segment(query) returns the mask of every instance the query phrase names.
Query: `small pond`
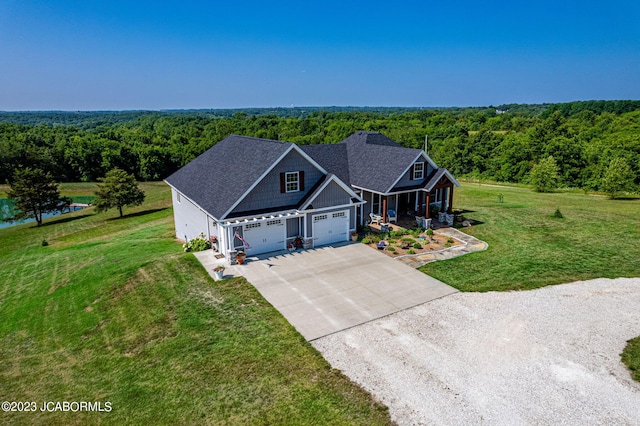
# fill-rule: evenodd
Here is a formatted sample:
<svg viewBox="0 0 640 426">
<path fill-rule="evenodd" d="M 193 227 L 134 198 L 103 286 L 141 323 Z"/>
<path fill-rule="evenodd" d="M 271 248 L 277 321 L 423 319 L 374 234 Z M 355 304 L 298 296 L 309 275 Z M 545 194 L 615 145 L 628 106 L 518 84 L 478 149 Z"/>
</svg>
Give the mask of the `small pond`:
<svg viewBox="0 0 640 426">
<path fill-rule="evenodd" d="M 0 198 L 0 229 L 9 227 L 25 223 L 35 222 L 35 219 L 30 219 L 15 221 L 4 221 L 8 218 L 13 217 L 14 211 L 14 205 L 10 199 Z M 96 196 L 72 196 L 71 198 L 74 203 L 88 204 L 93 202 Z M 70 212 L 66 209 L 64 213 L 57 212 L 44 214 L 42 219 L 58 216 Z M 81 208 L 75 208 L 76 210 Z"/>
</svg>

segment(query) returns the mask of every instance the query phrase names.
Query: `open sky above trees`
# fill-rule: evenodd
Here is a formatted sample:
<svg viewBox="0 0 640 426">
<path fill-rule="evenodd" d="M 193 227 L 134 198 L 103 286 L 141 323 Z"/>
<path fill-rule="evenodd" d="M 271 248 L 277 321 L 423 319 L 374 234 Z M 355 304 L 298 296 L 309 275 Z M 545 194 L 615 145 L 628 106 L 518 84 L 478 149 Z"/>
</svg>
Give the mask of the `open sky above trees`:
<svg viewBox="0 0 640 426">
<path fill-rule="evenodd" d="M 268 2 L 154 1 L 66 1 L 8 0 L 0 2 L 0 54 L 3 63 L 0 75 L 0 110 L 101 110 L 353 105 L 362 106 L 482 106 L 509 103 L 536 103 L 599 99 L 640 99 L 640 2 L 629 0 L 597 1 L 481 2 L 465 0 L 454 2 L 327 1 L 320 3 L 293 1 Z"/>
</svg>

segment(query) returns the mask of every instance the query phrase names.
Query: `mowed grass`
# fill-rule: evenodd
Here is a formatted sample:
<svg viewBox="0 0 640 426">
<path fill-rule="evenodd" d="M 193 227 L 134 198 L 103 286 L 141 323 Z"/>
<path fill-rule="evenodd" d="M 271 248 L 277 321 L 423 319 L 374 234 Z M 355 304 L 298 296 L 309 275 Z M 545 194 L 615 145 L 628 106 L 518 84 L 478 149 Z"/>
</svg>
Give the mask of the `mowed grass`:
<svg viewBox="0 0 640 426">
<path fill-rule="evenodd" d="M 454 192 L 454 207 L 466 210 L 464 216 L 483 223 L 462 230 L 490 244 L 488 250 L 474 253 L 443 262 L 430 263 L 419 269 L 462 291 L 520 290 L 595 278 L 640 277 L 640 199 L 612 200 L 602 196 L 595 196 L 578 193 L 537 193 L 527 188 L 464 184 Z M 553 217 L 557 208 L 564 218 Z M 498 194 L 503 194 L 503 203 L 498 202 Z"/>
<path fill-rule="evenodd" d="M 621 356 L 623 362 L 631 371 L 632 378 L 640 382 L 640 336 L 635 338 L 628 341 L 626 346 Z"/>
<path fill-rule="evenodd" d="M 111 402 L 112 412 L 0 413 L 0 424 L 390 424 L 387 409 L 375 402 L 371 396 L 329 365 L 248 282 L 241 278 L 214 282 L 191 254 L 183 253 L 174 238 L 169 189 L 162 183 L 143 184 L 147 197 L 145 204 L 135 209 L 125 209 L 126 218 L 118 219 L 116 210 L 97 215 L 90 209 L 47 220 L 41 228 L 31 224 L 0 230 L 0 401 L 19 401 L 80 401 Z M 91 195 L 92 184 L 62 185 L 63 194 Z"/>
</svg>

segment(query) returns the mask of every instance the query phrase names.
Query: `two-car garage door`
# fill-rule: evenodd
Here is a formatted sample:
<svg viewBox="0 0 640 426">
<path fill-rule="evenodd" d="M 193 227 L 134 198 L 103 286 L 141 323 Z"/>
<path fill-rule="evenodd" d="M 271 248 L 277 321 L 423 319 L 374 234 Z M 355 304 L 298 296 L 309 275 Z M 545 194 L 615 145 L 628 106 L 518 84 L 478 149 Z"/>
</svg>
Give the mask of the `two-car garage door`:
<svg viewBox="0 0 640 426">
<path fill-rule="evenodd" d="M 281 219 L 274 219 L 265 221 L 249 223 L 244 225 L 242 230 L 244 239 L 252 248 L 246 250 L 248 254 L 253 255 L 286 249 L 285 248 L 286 230 L 285 221 Z M 349 210 L 327 213 L 314 215 L 312 219 L 313 223 L 312 228 L 314 246 L 319 246 L 348 240 L 349 226 Z"/>
<path fill-rule="evenodd" d="M 313 228 L 314 246 L 319 246 L 337 242 L 348 241 L 349 221 L 349 211 L 347 210 L 336 212 L 319 214 L 313 216 Z"/>
</svg>

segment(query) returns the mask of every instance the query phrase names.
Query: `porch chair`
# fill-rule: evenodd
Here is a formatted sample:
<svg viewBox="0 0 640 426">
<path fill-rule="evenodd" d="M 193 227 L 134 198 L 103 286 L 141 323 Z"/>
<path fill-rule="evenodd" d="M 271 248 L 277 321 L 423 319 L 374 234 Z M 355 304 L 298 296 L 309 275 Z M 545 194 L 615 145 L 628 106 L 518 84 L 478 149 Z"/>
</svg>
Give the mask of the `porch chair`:
<svg viewBox="0 0 640 426">
<path fill-rule="evenodd" d="M 387 211 L 388 218 L 388 222 L 391 223 L 397 223 L 397 219 L 395 211 L 391 209 Z"/>
<path fill-rule="evenodd" d="M 380 224 L 381 223 L 383 219 L 382 216 L 374 214 L 372 211 L 370 214 L 369 212 L 369 216 L 371 220 L 371 224 L 372 223 Z"/>
</svg>

